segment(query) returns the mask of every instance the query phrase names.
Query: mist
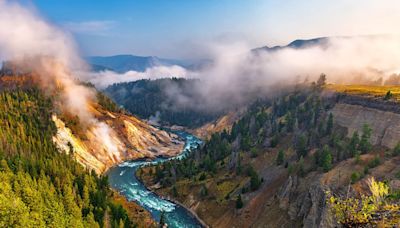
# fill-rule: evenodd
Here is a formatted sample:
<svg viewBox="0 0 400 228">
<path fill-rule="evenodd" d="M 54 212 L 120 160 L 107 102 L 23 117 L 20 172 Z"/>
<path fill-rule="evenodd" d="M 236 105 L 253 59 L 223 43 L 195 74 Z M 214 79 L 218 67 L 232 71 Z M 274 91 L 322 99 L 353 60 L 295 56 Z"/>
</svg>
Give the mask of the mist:
<svg viewBox="0 0 400 228">
<path fill-rule="evenodd" d="M 322 43 L 306 45 L 298 48 L 286 46 L 266 50 L 259 49 L 257 50 L 243 42 L 207 44 L 208 56 L 212 63 L 197 71 L 192 71 L 177 67 L 164 67 L 164 72 L 159 72 L 157 68 L 152 68 L 142 72 L 131 71 L 125 74 L 118 74 L 108 71 L 97 73 L 92 73 L 88 79 L 101 88 L 105 87 L 110 84 L 141 79 L 154 79 L 168 76 L 169 77 L 198 78 L 202 82 L 192 89 L 192 95 L 188 96 L 172 85 L 164 90 L 169 100 L 175 101 L 176 107 L 191 107 L 198 110 L 220 111 L 221 109 L 230 108 L 250 102 L 256 98 L 272 95 L 280 88 L 305 82 L 315 81 L 321 73 L 327 74 L 328 83 L 357 84 L 380 84 L 390 77 L 393 81 L 393 74 L 398 73 L 400 64 L 400 37 L 387 35 L 376 36 L 342 37 L 325 38 Z"/>
<path fill-rule="evenodd" d="M 78 116 L 82 126 L 85 126 L 89 132 L 99 138 L 95 144 L 101 149 L 114 153 L 119 153 L 123 148 L 113 138 L 114 132 L 108 125 L 100 121 L 90 112 L 90 108 L 96 101 L 96 91 L 80 84 L 78 80 L 82 77 L 79 72 L 85 72 L 89 69 L 85 62 L 80 58 L 79 52 L 71 36 L 45 20 L 33 9 L 24 7 L 15 2 L 9 1 L 0 1 L 0 60 L 9 62 L 23 72 L 30 73 L 35 79 L 43 90 L 52 96 L 56 93 L 61 93 L 56 103 L 61 110 L 74 116 Z"/>
<path fill-rule="evenodd" d="M 85 74 L 83 74 L 85 79 L 90 82 L 96 85 L 97 88 L 102 89 L 106 88 L 106 87 L 115 83 L 120 83 L 134 81 L 142 79 L 148 79 L 152 80 L 171 77 L 184 78 L 188 77 L 188 71 L 181 67 L 176 65 L 171 66 L 156 66 L 151 68 L 147 68 L 145 72 L 131 71 L 121 74 L 108 70 L 97 72 L 88 72 Z"/>
</svg>

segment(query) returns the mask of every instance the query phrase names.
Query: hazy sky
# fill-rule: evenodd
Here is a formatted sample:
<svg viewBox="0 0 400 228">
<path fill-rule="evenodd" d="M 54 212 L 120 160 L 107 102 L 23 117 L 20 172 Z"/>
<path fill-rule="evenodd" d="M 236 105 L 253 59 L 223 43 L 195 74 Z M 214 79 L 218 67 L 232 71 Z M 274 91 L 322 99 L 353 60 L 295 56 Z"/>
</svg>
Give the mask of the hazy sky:
<svg viewBox="0 0 400 228">
<path fill-rule="evenodd" d="M 245 42 L 253 47 L 283 45 L 295 39 L 328 36 L 384 34 L 398 34 L 400 18 L 400 1 L 394 0 L 222 0 L 128 0 L 124 1 L 106 0 L 86 1 L 78 0 L 19 0 L 34 8 L 50 21 L 65 28 L 75 36 L 82 51 L 85 55 L 103 55 L 124 54 L 153 55 L 178 58 L 187 57 L 190 53 L 199 52 L 199 44 L 214 42 L 233 42 L 238 41 Z"/>
</svg>

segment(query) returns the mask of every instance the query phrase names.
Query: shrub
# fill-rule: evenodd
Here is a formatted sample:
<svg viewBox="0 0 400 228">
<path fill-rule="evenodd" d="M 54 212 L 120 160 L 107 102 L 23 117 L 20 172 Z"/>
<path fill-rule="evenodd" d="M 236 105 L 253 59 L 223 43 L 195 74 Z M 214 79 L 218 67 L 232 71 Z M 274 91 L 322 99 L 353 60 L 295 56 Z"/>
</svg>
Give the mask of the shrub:
<svg viewBox="0 0 400 228">
<path fill-rule="evenodd" d="M 243 202 L 241 196 L 241 194 L 239 194 L 236 201 L 236 208 L 239 209 L 243 207 Z"/>
<path fill-rule="evenodd" d="M 393 95 L 390 90 L 388 90 L 384 98 L 384 100 L 388 100 L 392 98 L 393 96 Z"/>
<path fill-rule="evenodd" d="M 257 149 L 253 147 L 250 151 L 252 159 L 253 158 L 254 158 L 258 156 L 258 154 Z"/>
<path fill-rule="evenodd" d="M 369 196 L 362 194 L 360 198 L 353 197 L 342 199 L 331 195 L 328 199 L 328 204 L 330 204 L 331 211 L 335 216 L 338 222 L 344 226 L 342 227 L 381 227 L 396 227 L 400 221 L 399 213 L 400 207 L 396 202 L 391 202 L 391 199 L 397 197 L 396 193 L 393 195 L 389 195 L 390 189 L 384 182 L 377 182 L 372 177 L 369 181 L 369 188 L 372 196 Z M 330 195 L 329 191 L 327 195 Z"/>
<path fill-rule="evenodd" d="M 394 156 L 396 156 L 400 155 L 400 143 L 397 143 L 397 144 L 394 148 L 392 152 L 393 157 Z"/>
<path fill-rule="evenodd" d="M 206 174 L 204 172 L 200 175 L 199 180 L 200 181 L 202 181 L 206 179 Z"/>
<path fill-rule="evenodd" d="M 377 156 L 379 155 L 375 156 L 375 158 L 368 163 L 368 167 L 371 168 L 373 168 L 379 165 L 381 161 L 380 160 L 379 156 Z"/>
<path fill-rule="evenodd" d="M 285 157 L 284 151 L 282 150 L 283 149 L 279 150 L 276 160 L 276 164 L 279 165 L 283 164 Z"/>
<path fill-rule="evenodd" d="M 356 182 L 360 179 L 361 175 L 357 172 L 353 172 L 351 175 L 351 183 L 355 183 Z"/>
</svg>

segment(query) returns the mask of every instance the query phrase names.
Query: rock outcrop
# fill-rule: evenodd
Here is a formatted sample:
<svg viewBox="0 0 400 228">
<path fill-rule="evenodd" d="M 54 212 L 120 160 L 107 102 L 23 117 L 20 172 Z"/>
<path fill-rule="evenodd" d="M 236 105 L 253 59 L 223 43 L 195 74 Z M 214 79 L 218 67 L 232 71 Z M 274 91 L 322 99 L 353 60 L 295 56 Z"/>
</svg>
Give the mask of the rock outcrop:
<svg viewBox="0 0 400 228">
<path fill-rule="evenodd" d="M 387 147 L 392 148 L 399 142 L 400 138 L 400 114 L 390 111 L 384 111 L 364 106 L 352 104 L 342 103 L 337 103 L 331 111 L 334 117 L 334 121 L 338 124 L 348 129 L 348 136 L 350 136 L 356 131 L 361 132 L 364 124 L 368 124 L 372 128 L 371 143 L 375 145 L 379 145 Z"/>
<path fill-rule="evenodd" d="M 143 158 L 154 158 L 157 156 L 173 156 L 177 154 L 182 150 L 184 143 L 177 135 L 156 128 L 142 121 L 135 117 L 126 115 L 121 113 L 112 113 L 97 107 L 93 113 L 100 119 L 113 130 L 111 139 L 113 144 L 119 147 L 111 151 L 109 148 L 98 149 L 98 144 L 106 144 L 110 142 L 98 142 L 96 133 L 90 128 L 79 134 L 74 133 L 62 120 L 53 114 L 53 120 L 57 128 L 57 134 L 52 138 L 61 151 L 68 153 L 72 152 L 77 161 L 88 169 L 94 170 L 98 173 L 102 173 L 114 165 L 124 161 Z"/>
<path fill-rule="evenodd" d="M 329 212 L 329 209 L 326 203 L 326 191 L 330 189 L 326 186 L 320 183 L 320 176 L 316 176 L 312 178 L 317 180 L 299 181 L 297 176 L 290 176 L 282 187 L 280 191 L 277 195 L 279 200 L 279 207 L 288 212 L 288 214 L 292 220 L 298 220 L 302 221 L 302 227 L 335 227 L 334 222 Z M 308 181 L 312 181 L 312 185 L 304 184 L 310 182 Z"/>
</svg>

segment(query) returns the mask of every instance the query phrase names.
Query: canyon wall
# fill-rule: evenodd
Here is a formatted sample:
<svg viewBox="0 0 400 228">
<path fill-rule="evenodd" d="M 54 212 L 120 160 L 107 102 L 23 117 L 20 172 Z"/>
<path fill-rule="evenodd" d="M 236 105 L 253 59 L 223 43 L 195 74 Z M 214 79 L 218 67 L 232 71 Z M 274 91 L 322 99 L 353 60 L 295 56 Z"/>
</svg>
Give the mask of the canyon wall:
<svg viewBox="0 0 400 228">
<path fill-rule="evenodd" d="M 158 156 L 175 156 L 183 149 L 184 141 L 174 134 L 163 130 L 158 129 L 148 124 L 133 116 L 129 116 L 121 113 L 114 113 L 95 107 L 93 111 L 97 118 L 101 120 L 113 129 L 114 134 L 112 138 L 114 144 L 119 145 L 122 149 L 113 151 L 105 150 L 96 150 L 97 147 L 93 144 L 97 141 L 92 139 L 97 136 L 89 129 L 83 132 L 75 133 L 66 125 L 66 123 L 55 115 L 53 115 L 53 120 L 57 128 L 57 134 L 52 138 L 61 151 L 72 154 L 78 162 L 87 168 L 95 171 L 100 174 L 104 172 L 109 168 L 124 161 L 145 158 L 154 158 Z M 108 143 L 106 142 L 97 142 L 100 143 Z"/>
<path fill-rule="evenodd" d="M 334 121 L 338 124 L 348 129 L 348 135 L 350 138 L 354 131 L 358 131 L 360 135 L 364 124 L 368 124 L 372 128 L 371 143 L 375 145 L 379 145 L 391 148 L 395 147 L 400 140 L 400 114 L 397 112 L 399 105 L 388 104 L 375 102 L 367 99 L 357 98 L 352 98 L 352 100 L 346 99 L 336 104 L 331 111 L 334 117 Z"/>
</svg>

